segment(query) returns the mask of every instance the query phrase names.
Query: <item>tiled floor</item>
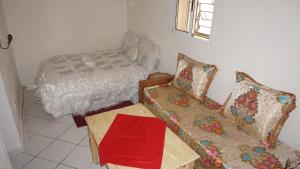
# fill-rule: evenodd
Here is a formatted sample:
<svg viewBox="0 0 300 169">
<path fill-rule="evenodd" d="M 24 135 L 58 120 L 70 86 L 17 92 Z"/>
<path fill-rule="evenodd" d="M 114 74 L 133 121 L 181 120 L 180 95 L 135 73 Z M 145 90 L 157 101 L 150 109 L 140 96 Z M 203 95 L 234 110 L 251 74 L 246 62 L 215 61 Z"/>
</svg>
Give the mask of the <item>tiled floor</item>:
<svg viewBox="0 0 300 169">
<path fill-rule="evenodd" d="M 23 117 L 25 148 L 24 152 L 11 156 L 12 165 L 14 169 L 106 169 L 106 167 L 99 167 L 99 165 L 92 164 L 91 155 L 89 147 L 89 144 L 86 127 L 78 128 L 75 125 L 71 115 L 66 116 L 56 119 L 44 111 L 39 98 L 34 96 L 32 91 L 24 90 L 24 117 Z"/>
</svg>

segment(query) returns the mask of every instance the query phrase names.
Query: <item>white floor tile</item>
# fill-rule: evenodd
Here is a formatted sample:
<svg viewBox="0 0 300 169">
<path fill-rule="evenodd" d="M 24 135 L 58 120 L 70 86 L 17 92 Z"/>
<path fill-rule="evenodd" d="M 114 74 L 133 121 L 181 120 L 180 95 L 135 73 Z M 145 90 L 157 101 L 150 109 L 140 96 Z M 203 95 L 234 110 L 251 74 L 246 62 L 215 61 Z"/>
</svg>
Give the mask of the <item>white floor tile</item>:
<svg viewBox="0 0 300 169">
<path fill-rule="evenodd" d="M 57 140 L 52 143 L 44 150 L 37 156 L 51 161 L 54 161 L 59 163 L 73 150 L 76 146 L 76 145 L 68 143 L 61 141 L 60 141 Z"/>
<path fill-rule="evenodd" d="M 42 105 L 38 104 L 31 104 L 33 105 L 29 105 L 25 110 L 24 108 L 24 114 L 27 115 L 36 116 L 43 112 L 43 108 Z"/>
<path fill-rule="evenodd" d="M 91 164 L 88 169 L 107 169 L 107 167 L 105 165 L 100 167 L 100 165 L 98 164 Z"/>
<path fill-rule="evenodd" d="M 87 135 L 87 127 L 76 128 L 72 115 L 66 115 L 59 118 L 53 118 L 51 114 L 45 113 L 39 97 L 34 96 L 34 91 L 29 91 L 25 90 L 23 94 L 24 98 L 23 108 L 24 112 L 23 118 L 25 147 L 24 153 L 19 154 L 11 157 L 12 164 L 15 169 L 81 169 L 106 169 L 106 167 L 101 167 L 98 165 L 93 165 L 92 162 L 89 146 L 89 139 Z M 55 140 L 56 137 L 59 140 Z"/>
<path fill-rule="evenodd" d="M 47 126 L 49 124 L 50 124 L 51 121 L 50 121 L 43 119 L 37 118 L 33 118 L 33 119 L 29 121 L 29 122 L 24 125 L 24 130 L 29 132 L 36 133 L 40 130 Z"/>
<path fill-rule="evenodd" d="M 81 169 L 87 169 L 90 165 L 92 161 L 90 149 L 85 147 L 77 146 L 73 152 L 69 155 L 67 157 L 63 162 L 63 164 L 65 164 L 69 166 Z"/>
<path fill-rule="evenodd" d="M 43 112 L 36 117 L 40 118 L 45 119 L 47 120 L 54 121 L 56 120 L 51 114 L 44 112 Z"/>
<path fill-rule="evenodd" d="M 12 165 L 13 169 L 21 169 L 35 157 L 27 154 L 21 153 L 19 154 L 17 154 L 11 157 L 10 158 Z"/>
<path fill-rule="evenodd" d="M 24 134 L 24 140 L 25 142 L 30 138 L 34 135 L 33 134 L 25 131 Z"/>
<path fill-rule="evenodd" d="M 63 165 L 59 165 L 56 169 L 75 169 L 75 168 Z"/>
<path fill-rule="evenodd" d="M 37 158 L 34 159 L 23 168 L 26 169 L 55 169 L 58 164 L 54 162 L 48 161 L 43 159 Z"/>
<path fill-rule="evenodd" d="M 81 142 L 79 145 L 82 146 L 89 147 L 90 146 L 89 142 L 89 138 L 87 135 Z"/>
<path fill-rule="evenodd" d="M 68 124 L 73 125 L 75 125 L 72 115 L 65 115 L 61 117 L 56 119 L 55 121 Z"/>
<path fill-rule="evenodd" d="M 52 142 L 53 142 L 54 139 L 49 138 L 37 135 L 33 135 L 32 137 L 28 139 L 25 143 L 25 150 L 24 152 L 28 154 L 35 155 L 37 155 Z"/>
<path fill-rule="evenodd" d="M 27 123 L 35 117 L 30 115 L 25 115 L 24 113 L 23 118 L 23 124 L 26 124 Z"/>
<path fill-rule="evenodd" d="M 75 144 L 79 144 L 87 135 L 87 129 L 83 128 L 77 128 L 76 126 L 72 126 L 66 130 L 58 139 L 63 140 L 67 142 L 73 143 Z"/>
<path fill-rule="evenodd" d="M 70 127 L 70 125 L 60 123 L 56 122 L 52 122 L 54 121 L 51 122 L 46 126 L 42 129 L 37 132 L 38 134 L 49 137 L 54 138 L 56 138 L 62 134 L 66 129 Z"/>
</svg>

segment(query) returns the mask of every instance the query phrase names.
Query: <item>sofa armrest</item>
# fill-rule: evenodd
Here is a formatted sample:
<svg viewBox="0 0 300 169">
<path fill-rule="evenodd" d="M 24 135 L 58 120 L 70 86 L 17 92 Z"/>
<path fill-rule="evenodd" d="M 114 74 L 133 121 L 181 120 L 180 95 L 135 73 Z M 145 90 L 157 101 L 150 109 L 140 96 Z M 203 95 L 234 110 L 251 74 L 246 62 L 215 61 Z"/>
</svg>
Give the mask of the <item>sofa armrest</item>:
<svg viewBox="0 0 300 169">
<path fill-rule="evenodd" d="M 170 82 L 174 79 L 174 75 L 164 75 L 166 76 L 155 78 L 153 78 L 145 80 L 139 81 L 139 101 L 140 103 L 144 103 L 144 90 L 146 87 L 159 85 L 166 84 Z"/>
</svg>

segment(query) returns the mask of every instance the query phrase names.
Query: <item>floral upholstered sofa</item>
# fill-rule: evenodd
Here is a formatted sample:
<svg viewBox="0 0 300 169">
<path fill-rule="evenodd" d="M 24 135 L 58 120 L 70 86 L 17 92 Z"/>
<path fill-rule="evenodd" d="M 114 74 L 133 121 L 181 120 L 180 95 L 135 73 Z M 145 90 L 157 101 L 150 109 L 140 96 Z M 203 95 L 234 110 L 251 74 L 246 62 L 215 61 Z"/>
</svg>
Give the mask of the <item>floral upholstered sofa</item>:
<svg viewBox="0 0 300 169">
<path fill-rule="evenodd" d="M 202 157 L 198 160 L 197 159 L 195 168 L 216 169 L 250 169 L 254 168 L 261 169 L 272 169 L 295 168 L 300 159 L 300 153 L 281 141 L 277 141 L 273 148 L 267 146 L 253 135 L 241 129 L 245 126 L 239 126 L 230 119 L 226 117 L 223 106 L 205 96 L 207 91 L 208 87 L 202 87 L 202 93 L 197 90 L 196 97 L 192 90 L 190 93 L 181 88 L 193 88 L 195 84 L 193 81 L 198 78 L 194 76 L 189 74 L 197 72 L 193 64 L 190 68 L 188 64 L 180 63 L 181 59 L 189 59 L 180 55 L 178 61 L 177 72 L 173 79 L 169 77 L 169 84 L 164 79 L 158 80 L 156 84 L 153 82 L 148 85 L 142 85 L 144 94 L 143 101 L 145 106 L 151 110 L 156 116 L 166 121 L 169 128 L 174 132 Z M 211 77 L 205 78 L 199 78 L 202 83 L 210 83 L 215 73 L 216 69 L 213 65 L 207 65 L 203 70 L 210 73 Z M 245 94 L 239 93 L 245 98 L 254 98 L 259 96 L 249 92 Z M 257 111 L 263 111 L 257 105 L 247 104 L 252 108 L 259 108 Z M 260 98 L 256 98 L 256 102 L 251 102 L 253 99 L 245 100 L 252 103 L 260 102 Z M 256 117 L 248 114 L 243 114 L 247 116 L 246 120 L 249 119 Z M 242 114 L 246 107 L 242 107 L 239 113 Z M 256 112 L 258 117 L 260 112 Z M 257 124 L 260 119 L 256 119 Z M 259 94 L 264 93 L 261 90 Z M 232 103 L 236 106 L 239 104 Z"/>
</svg>

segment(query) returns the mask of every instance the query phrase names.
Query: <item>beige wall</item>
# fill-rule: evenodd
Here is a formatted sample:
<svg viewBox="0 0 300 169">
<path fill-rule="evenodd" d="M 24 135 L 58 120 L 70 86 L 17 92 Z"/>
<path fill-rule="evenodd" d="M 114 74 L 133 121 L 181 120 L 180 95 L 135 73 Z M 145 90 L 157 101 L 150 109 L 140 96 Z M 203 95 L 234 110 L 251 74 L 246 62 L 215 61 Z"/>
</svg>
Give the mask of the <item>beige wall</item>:
<svg viewBox="0 0 300 169">
<path fill-rule="evenodd" d="M 9 152 L 13 152 L 18 150 L 22 148 L 22 140 L 21 142 L 23 128 L 22 128 L 21 117 L 22 119 L 21 110 L 21 88 L 12 51 L 12 47 L 7 50 L 0 49 L 0 130 L 2 131 L 5 143 Z M 0 36 L 2 44 L 5 45 L 7 44 L 6 37 L 8 33 L 5 19 L 2 5 L 2 1 L 0 0 Z"/>
<path fill-rule="evenodd" d="M 37 0 L 2 0 L 6 16 L 9 31 L 14 34 L 15 39 L 13 46 L 17 66 L 22 84 L 32 83 L 38 69 L 39 64 L 44 58 L 55 55 L 66 53 L 73 53 L 89 51 L 94 49 L 115 48 L 120 47 L 122 37 L 127 29 L 127 15 L 126 0 Z"/>
<path fill-rule="evenodd" d="M 210 42 L 192 38 L 189 36 L 191 35 L 171 30 L 174 24 L 174 4 L 175 0 L 128 0 L 128 29 L 142 33 L 144 33 L 161 45 L 161 55 L 160 70 L 167 72 L 174 73 L 176 68 L 176 57 L 178 52 L 182 52 L 187 54 L 195 59 L 203 62 L 217 64 L 219 71 L 209 91 L 208 95 L 222 104 L 234 86 L 235 76 L 234 72 L 237 70 L 247 72 L 260 82 L 274 88 L 295 93 L 300 98 L 300 73 L 299 69 L 300 59 L 300 12 L 299 8 L 300 4 L 300 0 L 251 0 L 215 0 L 216 4 L 212 38 Z M 281 139 L 300 150 L 300 137 L 299 133 L 300 109 L 298 109 L 292 113 L 285 126 L 280 136 Z M 296 103 L 300 106 L 300 100 Z"/>
</svg>

